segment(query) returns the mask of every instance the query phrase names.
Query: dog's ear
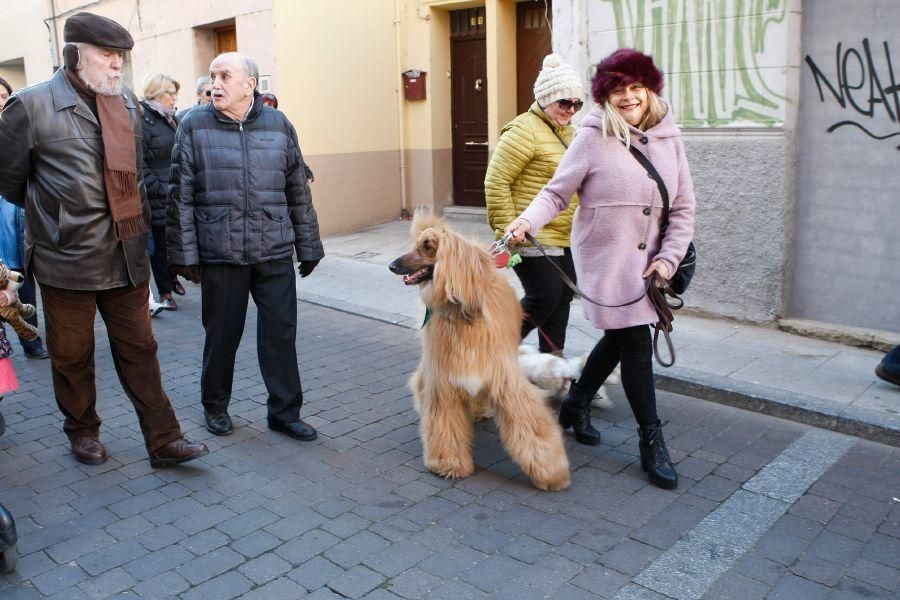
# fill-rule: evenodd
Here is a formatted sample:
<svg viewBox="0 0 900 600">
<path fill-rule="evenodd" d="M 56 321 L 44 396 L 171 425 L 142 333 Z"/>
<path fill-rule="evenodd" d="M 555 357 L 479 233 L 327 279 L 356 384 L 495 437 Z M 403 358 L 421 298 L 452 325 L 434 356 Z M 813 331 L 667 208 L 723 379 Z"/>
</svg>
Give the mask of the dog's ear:
<svg viewBox="0 0 900 600">
<path fill-rule="evenodd" d="M 470 319 L 481 313 L 483 301 L 483 272 L 487 259 L 487 254 L 454 232 L 446 231 L 439 238 L 433 279 L 434 293 L 433 300 L 435 304 L 447 303 L 460 305 L 463 317 Z"/>
</svg>

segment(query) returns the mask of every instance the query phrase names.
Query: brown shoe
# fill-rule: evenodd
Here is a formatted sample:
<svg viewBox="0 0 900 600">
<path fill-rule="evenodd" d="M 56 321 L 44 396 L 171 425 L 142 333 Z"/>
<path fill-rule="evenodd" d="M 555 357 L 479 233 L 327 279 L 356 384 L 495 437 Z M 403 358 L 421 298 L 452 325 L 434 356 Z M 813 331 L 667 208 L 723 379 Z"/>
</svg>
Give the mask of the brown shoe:
<svg viewBox="0 0 900 600">
<path fill-rule="evenodd" d="M 102 443 L 95 437 L 84 437 L 75 439 L 71 443 L 71 449 L 74 456 L 79 462 L 90 465 L 99 465 L 105 463 L 108 458 L 106 450 Z"/>
<path fill-rule="evenodd" d="M 150 463 L 153 468 L 161 468 L 173 464 L 183 463 L 206 455 L 210 452 L 205 444 L 192 442 L 183 437 L 169 443 L 150 455 Z"/>
</svg>

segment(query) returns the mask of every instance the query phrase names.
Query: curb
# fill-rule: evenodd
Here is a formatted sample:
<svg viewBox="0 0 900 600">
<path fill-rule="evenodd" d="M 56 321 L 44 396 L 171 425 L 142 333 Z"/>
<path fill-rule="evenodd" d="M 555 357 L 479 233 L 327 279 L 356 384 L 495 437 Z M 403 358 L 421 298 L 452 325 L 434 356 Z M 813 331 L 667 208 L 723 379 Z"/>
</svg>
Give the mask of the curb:
<svg viewBox="0 0 900 600">
<path fill-rule="evenodd" d="M 742 382 L 685 368 L 672 367 L 662 372 L 655 372 L 655 384 L 658 389 L 797 422 L 879 443 L 900 447 L 900 416 L 887 416 L 875 411 L 840 404 L 829 400 L 785 391 L 760 385 Z M 304 298 L 297 298 L 302 303 L 306 303 L 393 325 L 414 331 L 418 329 L 418 324 L 408 317 L 371 309 L 354 304 L 312 294 L 304 294 Z"/>
<path fill-rule="evenodd" d="M 690 396 L 759 413 L 777 417 L 900 448 L 900 416 L 891 417 L 866 409 L 843 405 L 825 399 L 793 393 L 760 385 L 741 382 L 684 368 L 672 368 L 668 373 L 655 373 L 655 382 L 658 388 L 666 391 Z"/>
</svg>

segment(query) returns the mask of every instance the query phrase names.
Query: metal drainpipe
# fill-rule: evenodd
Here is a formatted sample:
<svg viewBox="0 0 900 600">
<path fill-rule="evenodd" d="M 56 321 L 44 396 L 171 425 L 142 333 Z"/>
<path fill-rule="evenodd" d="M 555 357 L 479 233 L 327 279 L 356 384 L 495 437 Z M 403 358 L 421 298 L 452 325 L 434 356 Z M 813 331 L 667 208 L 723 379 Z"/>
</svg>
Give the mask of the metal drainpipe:
<svg viewBox="0 0 900 600">
<path fill-rule="evenodd" d="M 399 149 L 399 167 L 401 202 L 401 218 L 409 218 L 410 213 L 407 202 L 405 147 L 404 98 L 400 80 L 398 80 L 397 97 L 398 121 Z M 402 43 L 401 28 L 401 0 L 395 0 L 395 42 L 396 64 L 395 77 L 401 77 L 401 59 L 402 55 L 401 48 Z"/>
<path fill-rule="evenodd" d="M 56 18 L 55 0 L 48 0 L 50 15 L 49 24 L 49 28 L 51 40 L 51 62 L 54 73 L 59 67 L 59 51 Z"/>
</svg>

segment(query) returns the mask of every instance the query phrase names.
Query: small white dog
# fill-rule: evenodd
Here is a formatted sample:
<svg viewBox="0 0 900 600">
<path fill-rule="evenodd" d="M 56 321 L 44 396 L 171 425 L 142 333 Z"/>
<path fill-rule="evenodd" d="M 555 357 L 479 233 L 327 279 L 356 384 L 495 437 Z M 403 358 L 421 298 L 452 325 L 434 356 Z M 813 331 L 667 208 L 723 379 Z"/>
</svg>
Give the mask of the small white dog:
<svg viewBox="0 0 900 600">
<path fill-rule="evenodd" d="M 519 348 L 519 365 L 530 381 L 545 392 L 548 399 L 558 401 L 562 400 L 568 391 L 572 382 L 578 379 L 585 365 L 588 355 L 568 359 L 549 353 L 541 353 L 536 347 L 523 343 Z M 603 409 L 610 409 L 613 405 L 604 386 L 601 386 L 592 402 L 592 406 Z M 620 383 L 618 366 L 607 379 L 605 383 L 616 384 Z"/>
</svg>

